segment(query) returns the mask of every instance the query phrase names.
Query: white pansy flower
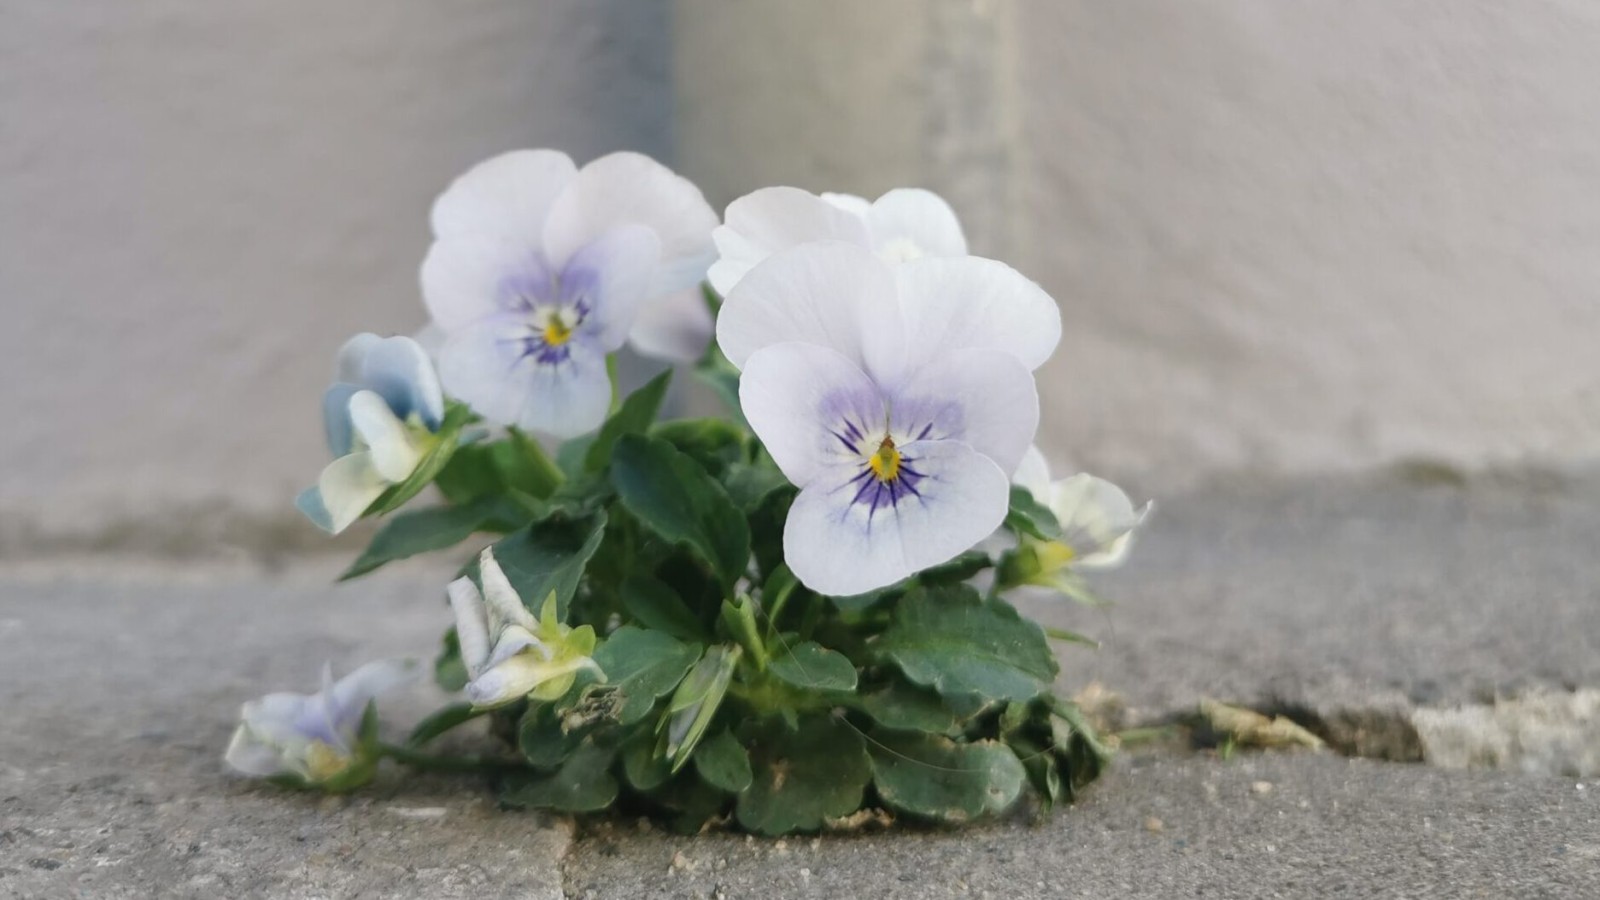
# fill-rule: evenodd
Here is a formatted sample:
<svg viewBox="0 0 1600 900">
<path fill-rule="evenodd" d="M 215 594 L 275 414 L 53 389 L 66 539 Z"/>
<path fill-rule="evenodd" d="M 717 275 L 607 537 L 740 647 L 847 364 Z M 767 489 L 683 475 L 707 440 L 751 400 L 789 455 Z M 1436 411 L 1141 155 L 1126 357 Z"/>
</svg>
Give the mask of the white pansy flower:
<svg viewBox="0 0 1600 900">
<path fill-rule="evenodd" d="M 726 210 L 724 223 L 712 233 L 720 256 L 707 275 L 712 285 L 724 298 L 753 267 L 774 253 L 813 241 L 840 240 L 867 248 L 889 263 L 899 263 L 928 256 L 958 257 L 967 255 L 967 243 L 958 220 L 948 203 L 931 191 L 912 188 L 893 189 L 873 202 L 850 194 L 825 193 L 819 196 L 795 187 L 763 187 L 732 202 Z"/>
<path fill-rule="evenodd" d="M 338 787 L 353 787 L 370 775 L 377 762 L 373 735 L 363 733 L 367 708 L 376 696 L 417 679 L 423 669 L 417 660 L 382 660 L 365 665 L 334 683 L 330 667 L 324 667 L 321 691 L 315 694 L 275 693 L 243 704 L 240 723 L 227 749 L 224 760 L 236 770 L 255 777 L 285 777 L 302 783 Z"/>
<path fill-rule="evenodd" d="M 1015 483 L 1025 488 L 1055 516 L 1062 533 L 1058 542 L 1034 542 L 1032 549 L 1040 569 L 1037 577 L 1047 580 L 1066 569 L 1089 571 L 1116 568 L 1125 561 L 1131 549 L 1134 534 L 1154 507 L 1150 502 L 1136 509 L 1126 493 L 1113 483 L 1086 473 L 1052 481 L 1047 463 L 1035 447 L 1030 452 L 1014 477 Z"/>
<path fill-rule="evenodd" d="M 295 504 L 316 524 L 336 534 L 354 522 L 390 487 L 411 475 L 428 451 L 433 433 L 440 427 L 444 414 L 444 398 L 432 362 L 419 344 L 407 337 L 382 338 L 365 332 L 350 339 L 338 352 L 334 384 L 325 391 L 323 401 L 326 438 L 335 460 L 322 470 L 317 485 L 301 493 Z"/>
<path fill-rule="evenodd" d="M 728 297 L 717 322 L 719 346 L 741 370 L 740 404 L 752 427 L 785 475 L 801 489 L 789 513 L 784 536 L 785 560 L 802 583 L 824 594 L 850 595 L 882 587 L 968 550 L 1000 526 L 1008 510 L 1010 478 L 1034 436 L 1040 410 L 1031 370 L 1046 361 L 1059 339 L 1060 321 L 1054 302 L 1038 286 L 1002 263 L 976 258 L 928 258 L 892 266 L 861 246 L 825 241 L 779 252 L 751 271 Z"/>
<path fill-rule="evenodd" d="M 589 624 L 574 629 L 557 621 L 555 593 L 547 598 L 537 619 L 531 614 L 509 582 L 490 549 L 483 550 L 479 562 L 482 592 L 466 577 L 450 582 L 447 590 L 455 618 L 461 656 L 470 680 L 464 694 L 477 707 L 494 707 L 528 697 L 545 701 L 558 698 L 573 685 L 578 671 L 588 669 L 605 677 L 591 657 L 597 641 L 594 629 Z"/>
<path fill-rule="evenodd" d="M 649 158 L 636 153 L 611 153 L 578 169 L 567 155 L 549 149 L 510 152 L 485 161 L 458 178 L 435 202 L 431 218 L 435 239 L 421 268 L 421 284 L 427 308 L 445 338 L 437 354 L 444 388 L 489 420 L 566 438 L 591 431 L 603 421 L 612 396 L 605 358 L 630 340 L 640 352 L 678 361 L 697 358 L 711 331 L 710 315 L 698 288 L 715 254 L 710 235 L 717 218 L 696 187 Z"/>
</svg>

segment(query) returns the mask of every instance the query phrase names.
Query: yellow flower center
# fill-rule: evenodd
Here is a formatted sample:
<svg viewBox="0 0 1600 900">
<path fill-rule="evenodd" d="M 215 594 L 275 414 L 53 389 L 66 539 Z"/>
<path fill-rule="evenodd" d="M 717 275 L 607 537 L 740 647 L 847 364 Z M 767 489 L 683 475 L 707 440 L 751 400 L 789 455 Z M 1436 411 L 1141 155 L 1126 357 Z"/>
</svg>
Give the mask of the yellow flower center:
<svg viewBox="0 0 1600 900">
<path fill-rule="evenodd" d="M 550 346 L 558 347 L 566 343 L 571 338 L 573 331 L 559 315 L 553 315 L 543 328 L 543 341 Z"/>
<path fill-rule="evenodd" d="M 1076 552 L 1067 544 L 1057 541 L 1041 542 L 1035 546 L 1035 552 L 1042 571 L 1046 573 L 1054 574 L 1068 567 L 1076 559 Z"/>
<path fill-rule="evenodd" d="M 891 482 L 898 478 L 902 462 L 902 456 L 895 446 L 892 439 L 886 435 L 878 448 L 868 461 L 869 467 L 880 482 Z"/>
<path fill-rule="evenodd" d="M 313 741 L 306 751 L 305 761 L 310 779 L 314 781 L 324 781 L 340 774 L 347 768 L 350 762 L 350 757 L 331 745 L 321 741 Z"/>
</svg>

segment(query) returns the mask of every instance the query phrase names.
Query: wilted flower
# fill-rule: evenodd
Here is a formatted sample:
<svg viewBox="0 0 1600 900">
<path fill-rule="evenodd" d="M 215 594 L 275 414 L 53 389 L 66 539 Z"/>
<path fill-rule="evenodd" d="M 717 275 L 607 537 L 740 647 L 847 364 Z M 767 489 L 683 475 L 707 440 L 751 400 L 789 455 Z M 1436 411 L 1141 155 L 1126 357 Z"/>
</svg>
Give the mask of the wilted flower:
<svg viewBox="0 0 1600 900">
<path fill-rule="evenodd" d="M 1049 357 L 1060 337 L 1059 315 L 1053 302 L 1038 286 L 1002 263 L 977 258 L 925 259 L 891 266 L 863 248 L 838 242 L 821 242 L 778 253 L 753 270 L 729 296 L 718 319 L 718 343 L 733 364 L 742 368 L 740 399 L 745 415 L 782 472 L 801 489 L 789 512 L 784 538 L 785 560 L 802 583 L 824 594 L 849 595 L 876 589 L 952 558 L 994 532 L 1008 512 L 1010 477 L 1034 436 L 1040 408 L 1031 371 Z"/>
<path fill-rule="evenodd" d="M 384 660 L 366 664 L 334 683 L 330 667 L 324 667 L 321 691 L 315 694 L 275 693 L 243 704 L 240 723 L 225 754 L 226 763 L 242 773 L 258 777 L 281 777 L 301 784 L 336 789 L 354 788 L 369 779 L 377 764 L 375 718 L 368 713 L 374 697 L 418 678 L 422 668 L 416 660 Z"/>
<path fill-rule="evenodd" d="M 438 358 L 445 389 L 490 420 L 569 438 L 592 430 L 604 419 L 612 393 L 605 358 L 630 339 L 641 352 L 673 359 L 695 358 L 703 348 L 711 319 L 698 288 L 714 255 L 710 233 L 717 219 L 696 187 L 651 159 L 636 153 L 613 153 L 578 169 L 564 153 L 528 149 L 490 158 L 458 178 L 435 202 L 431 218 L 435 239 L 421 268 L 422 291 L 431 316 L 446 336 Z M 678 333 L 684 318 L 701 334 L 699 347 L 689 346 Z"/>
<path fill-rule="evenodd" d="M 870 249 L 886 262 L 897 263 L 929 256 L 956 257 L 967 255 L 967 244 L 956 214 L 940 196 L 924 189 L 905 188 L 892 190 L 872 202 L 850 194 L 825 193 L 818 196 L 794 187 L 761 188 L 734 201 L 726 209 L 725 222 L 713 232 L 720 258 L 708 271 L 708 281 L 724 297 L 751 269 L 772 254 L 801 244 L 823 240 L 840 240 Z"/>
<path fill-rule="evenodd" d="M 555 593 L 547 597 L 537 621 L 529 612 L 493 556 L 492 549 L 484 549 L 479 559 L 482 594 L 469 578 L 459 578 L 448 585 L 448 594 L 455 616 L 461 656 L 470 680 L 465 689 L 466 697 L 477 707 L 493 707 L 528 697 L 538 700 L 558 699 L 573 685 L 578 671 L 588 669 L 605 676 L 591 657 L 597 642 L 593 626 L 585 625 L 575 629 L 558 622 Z"/>
<path fill-rule="evenodd" d="M 305 490 L 295 503 L 315 524 L 336 534 L 357 520 L 386 489 L 410 476 L 427 452 L 432 433 L 438 429 L 444 416 L 444 401 L 437 375 L 425 350 L 409 337 L 382 338 L 365 332 L 352 338 L 338 351 L 334 384 L 325 391 L 323 401 L 326 437 L 335 460 L 323 469 L 316 486 Z"/>
</svg>

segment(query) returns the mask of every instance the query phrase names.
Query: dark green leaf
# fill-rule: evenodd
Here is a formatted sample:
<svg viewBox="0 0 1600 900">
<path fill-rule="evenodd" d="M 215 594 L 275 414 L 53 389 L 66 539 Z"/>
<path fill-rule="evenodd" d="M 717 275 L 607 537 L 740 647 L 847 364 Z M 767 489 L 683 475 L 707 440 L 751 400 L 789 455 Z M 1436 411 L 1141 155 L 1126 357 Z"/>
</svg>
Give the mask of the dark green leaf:
<svg viewBox="0 0 1600 900">
<path fill-rule="evenodd" d="M 637 737 L 625 744 L 621 752 L 624 776 L 630 785 L 639 791 L 651 791 L 664 784 L 672 777 L 671 765 L 656 753 L 656 741 L 648 733 Z"/>
<path fill-rule="evenodd" d="M 974 695 L 993 700 L 1030 700 L 1046 690 L 1058 668 L 1040 626 L 1022 617 L 1001 599 L 982 600 L 970 587 L 958 585 L 914 590 L 896 605 L 892 622 L 881 638 L 879 649 L 884 658 L 898 666 L 912 682 L 935 689 L 942 695 Z"/>
<path fill-rule="evenodd" d="M 1026 773 L 1016 754 L 1006 744 L 990 741 L 960 744 L 938 735 L 887 731 L 874 733 L 875 743 L 870 747 L 875 787 L 880 798 L 892 808 L 923 818 L 951 824 L 962 824 L 984 815 L 999 813 L 1009 807 L 1019 796 Z"/>
<path fill-rule="evenodd" d="M 626 610 L 644 627 L 661 631 L 684 640 L 705 642 L 709 637 L 706 628 L 675 591 L 654 576 L 634 575 L 621 588 L 621 600 Z"/>
<path fill-rule="evenodd" d="M 957 720 L 955 715 L 935 692 L 914 687 L 897 681 L 859 696 L 858 707 L 884 727 L 892 729 L 938 733 L 947 733 L 955 727 Z"/>
<path fill-rule="evenodd" d="M 476 708 L 469 703 L 455 703 L 438 710 L 426 717 L 414 727 L 406 741 L 406 747 L 418 748 L 439 736 L 465 723 L 485 714 L 488 710 Z"/>
<path fill-rule="evenodd" d="M 645 433 L 654 421 L 666 393 L 673 372 L 669 368 L 623 400 L 619 409 L 606 420 L 585 453 L 584 468 L 591 472 L 599 472 L 608 464 L 617 440 L 624 435 Z"/>
<path fill-rule="evenodd" d="M 435 681 L 442 690 L 452 693 L 460 692 L 470 680 L 461 657 L 457 633 L 452 625 L 445 633 L 441 650 L 435 661 Z"/>
<path fill-rule="evenodd" d="M 696 376 L 709 386 L 727 407 L 731 415 L 740 422 L 744 421 L 739 395 L 740 373 L 721 352 L 714 340 L 709 346 L 705 355 L 696 366 L 694 371 Z"/>
<path fill-rule="evenodd" d="M 1061 533 L 1059 524 L 1050 509 L 1038 501 L 1028 489 L 1014 484 L 1011 489 L 1010 508 L 1004 524 L 1017 533 L 1048 541 L 1059 540 Z"/>
<path fill-rule="evenodd" d="M 713 473 L 721 473 L 731 464 L 742 461 L 745 457 L 748 432 L 722 418 L 697 418 L 661 422 L 650 428 L 649 435 L 665 440 L 681 451 L 694 458 Z"/>
<path fill-rule="evenodd" d="M 748 513 L 757 509 L 774 492 L 789 486 L 788 480 L 775 466 L 749 463 L 733 463 L 726 467 L 721 477 L 723 483 L 730 497 L 738 507 Z"/>
<path fill-rule="evenodd" d="M 549 771 L 559 769 L 578 749 L 584 737 L 583 731 L 567 728 L 561 715 L 554 703 L 532 704 L 521 719 L 518 731 L 518 745 L 530 765 L 537 769 Z"/>
<path fill-rule="evenodd" d="M 550 593 L 556 593 L 559 616 L 563 618 L 589 560 L 599 547 L 603 537 L 606 518 L 603 512 L 577 519 L 554 516 L 527 526 L 494 544 L 494 556 L 526 606 L 537 614 Z M 477 565 L 475 561 L 467 567 L 471 576 L 477 580 Z"/>
<path fill-rule="evenodd" d="M 513 807 L 530 807 L 572 813 L 597 811 L 610 805 L 616 797 L 619 785 L 609 770 L 615 755 L 615 749 L 598 746 L 592 739 L 584 739 L 556 773 L 545 775 L 519 774 L 506 777 L 501 786 L 499 797 L 502 804 Z"/>
<path fill-rule="evenodd" d="M 632 724 L 647 715 L 657 699 L 674 691 L 702 654 L 699 644 L 685 644 L 659 631 L 623 626 L 604 640 L 592 657 L 606 675 L 608 687 L 616 689 L 622 698 L 617 717 L 622 724 Z"/>
<path fill-rule="evenodd" d="M 716 571 L 726 589 L 744 575 L 750 554 L 750 534 L 746 517 L 730 500 L 725 490 L 698 463 L 663 440 L 639 435 L 627 435 L 618 440 L 612 458 L 611 479 L 624 506 L 647 527 L 671 542 L 688 546 Z"/>
<path fill-rule="evenodd" d="M 513 427 L 509 432 L 506 440 L 489 445 L 491 455 L 503 485 L 540 499 L 549 498 L 567 479 L 536 439 Z"/>
<path fill-rule="evenodd" d="M 812 691 L 853 691 L 856 685 L 857 677 L 855 665 L 844 655 L 810 641 L 790 645 L 787 649 L 780 646 L 774 647 L 768 670 L 772 675 L 793 686 Z"/>
<path fill-rule="evenodd" d="M 393 511 L 415 496 L 428 486 L 445 466 L 458 448 L 462 429 L 472 414 L 469 408 L 464 405 L 456 404 L 449 407 L 438 430 L 433 436 L 429 449 L 412 473 L 402 482 L 389 488 L 366 510 L 365 515 L 380 515 Z"/>
<path fill-rule="evenodd" d="M 694 752 L 693 759 L 697 772 L 706 782 L 731 793 L 737 793 L 746 789 L 751 783 L 752 773 L 748 755 L 736 737 L 731 733 L 725 730 L 704 740 Z"/>
<path fill-rule="evenodd" d="M 529 521 L 529 512 L 508 498 L 492 496 L 461 506 L 440 506 L 398 513 L 383 523 L 359 558 L 340 576 L 340 580 L 347 580 L 370 572 L 389 562 L 452 546 L 480 531 L 506 532 Z"/>
<path fill-rule="evenodd" d="M 569 481 L 579 478 L 587 473 L 585 466 L 588 450 L 595 440 L 594 433 L 562 442 L 558 449 L 556 459 L 558 467 Z"/>
<path fill-rule="evenodd" d="M 505 485 L 496 467 L 491 448 L 494 444 L 479 443 L 459 447 L 436 477 L 434 483 L 451 504 L 463 505 L 503 492 Z"/>
<path fill-rule="evenodd" d="M 871 763 L 859 734 L 827 715 L 801 719 L 796 731 L 772 722 L 753 728 L 746 742 L 753 775 L 750 786 L 738 795 L 737 818 L 742 827 L 762 834 L 775 835 L 820 829 L 825 820 L 851 814 L 861 806 L 864 790 L 872 775 Z"/>
</svg>

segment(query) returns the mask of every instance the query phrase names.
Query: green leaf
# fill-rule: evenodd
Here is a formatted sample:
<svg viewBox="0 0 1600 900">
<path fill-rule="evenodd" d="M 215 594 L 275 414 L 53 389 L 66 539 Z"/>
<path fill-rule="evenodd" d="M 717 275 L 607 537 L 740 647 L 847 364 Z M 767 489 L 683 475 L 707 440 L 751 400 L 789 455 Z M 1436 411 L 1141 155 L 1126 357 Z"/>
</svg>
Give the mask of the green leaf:
<svg viewBox="0 0 1600 900">
<path fill-rule="evenodd" d="M 1013 485 L 1010 492 L 1010 507 L 1004 525 L 1016 532 L 1047 541 L 1059 540 L 1061 536 L 1060 526 L 1051 510 L 1037 500 L 1027 488 Z"/>
<path fill-rule="evenodd" d="M 700 645 L 683 643 L 660 631 L 640 629 L 630 625 L 621 627 L 607 638 L 594 653 L 592 657 L 606 674 L 608 687 L 615 689 L 623 697 L 617 715 L 619 723 L 626 725 L 638 721 L 649 713 L 657 699 L 674 691 L 702 654 Z"/>
<path fill-rule="evenodd" d="M 585 736 L 583 732 L 568 729 L 556 705 L 551 703 L 531 704 L 521 719 L 518 729 L 518 746 L 531 766 L 541 770 L 558 770 L 576 752 Z"/>
<path fill-rule="evenodd" d="M 744 419 L 739 396 L 740 373 L 721 351 L 716 342 L 712 341 L 702 359 L 695 365 L 694 374 L 710 387 L 726 406 L 733 417 L 742 423 Z"/>
<path fill-rule="evenodd" d="M 716 418 L 698 418 L 673 420 L 658 423 L 650 429 L 649 435 L 665 440 L 681 451 L 694 458 L 713 473 L 721 473 L 731 464 L 745 458 L 748 432 L 724 419 Z"/>
<path fill-rule="evenodd" d="M 752 780 L 752 772 L 747 752 L 734 735 L 726 730 L 704 740 L 694 752 L 693 759 L 697 772 L 706 782 L 731 793 L 738 793 L 748 788 Z"/>
<path fill-rule="evenodd" d="M 573 519 L 557 515 L 532 524 L 493 544 L 494 555 L 510 582 L 526 605 L 537 611 L 552 592 L 557 596 L 557 618 L 565 619 L 567 608 L 589 561 L 602 543 L 606 518 L 603 512 L 588 517 Z M 477 580 L 477 563 L 475 559 L 466 569 Z"/>
<path fill-rule="evenodd" d="M 1046 691 L 1058 668 L 1040 626 L 1020 616 L 1016 610 L 1000 599 L 982 600 L 971 587 L 959 585 L 914 590 L 896 605 L 893 619 L 878 644 L 882 657 L 896 665 L 912 682 L 937 690 L 942 696 L 974 695 L 991 700 L 1029 700 Z"/>
<path fill-rule="evenodd" d="M 955 825 L 1005 810 L 1019 797 L 1026 773 L 1016 754 L 1007 745 L 992 741 L 957 743 L 938 735 L 898 732 L 878 732 L 870 749 L 876 792 L 888 806 L 915 816 Z"/>
<path fill-rule="evenodd" d="M 518 429 L 510 428 L 506 439 L 489 445 L 490 454 L 503 485 L 540 499 L 550 498 L 566 479 L 560 469 L 535 439 Z"/>
<path fill-rule="evenodd" d="M 661 741 L 660 753 L 671 761 L 673 771 L 678 772 L 688 760 L 716 714 L 726 694 L 736 666 L 743 652 L 738 645 L 716 645 L 707 649 L 701 659 L 678 686 L 658 727 Z"/>
<path fill-rule="evenodd" d="M 508 498 L 491 496 L 462 506 L 441 506 L 402 512 L 384 522 L 361 555 L 339 578 L 342 582 L 370 572 L 389 562 L 452 546 L 480 531 L 505 532 L 526 523 L 530 517 L 529 511 Z"/>
<path fill-rule="evenodd" d="M 677 592 L 655 577 L 637 573 L 622 585 L 620 595 L 624 608 L 644 627 L 660 631 L 684 640 L 705 642 L 710 638 L 707 630 Z"/>
<path fill-rule="evenodd" d="M 745 574 L 750 554 L 750 533 L 746 517 L 730 500 L 725 490 L 694 460 L 663 440 L 639 435 L 627 435 L 619 439 L 612 456 L 611 479 L 624 506 L 647 527 L 672 543 L 688 546 L 717 572 L 726 590 Z"/>
<path fill-rule="evenodd" d="M 670 764 L 656 753 L 656 742 L 649 734 L 641 734 L 624 745 L 621 753 L 624 777 L 631 786 L 640 791 L 653 791 L 673 777 Z"/>
<path fill-rule="evenodd" d="M 464 505 L 504 491 L 504 483 L 496 467 L 491 449 L 495 444 L 478 443 L 459 447 L 435 478 L 434 482 L 446 499 L 456 505 Z"/>
<path fill-rule="evenodd" d="M 737 462 L 728 465 L 720 477 L 730 497 L 738 507 L 748 513 L 755 511 L 774 492 L 789 487 L 791 482 L 773 465 Z"/>
<path fill-rule="evenodd" d="M 606 420 L 584 454 L 584 466 L 587 471 L 599 472 L 609 463 L 613 449 L 618 439 L 625 435 L 645 433 L 654 421 L 664 398 L 672 375 L 672 370 L 668 369 L 628 396 L 617 411 Z"/>
<path fill-rule="evenodd" d="M 444 634 L 441 651 L 435 661 L 435 682 L 444 692 L 455 693 L 461 691 L 470 679 L 461 657 L 457 632 L 452 625 Z"/>
<path fill-rule="evenodd" d="M 588 450 L 596 438 L 595 433 L 564 441 L 557 449 L 556 462 L 563 475 L 569 480 L 575 480 L 588 473 L 585 467 Z"/>
<path fill-rule="evenodd" d="M 501 804 L 513 807 L 530 807 L 572 813 L 597 811 L 606 808 L 615 800 L 620 786 L 609 770 L 616 750 L 597 745 L 592 738 L 585 738 L 556 773 L 545 775 L 519 774 L 507 777 L 502 784 L 499 796 Z"/>
<path fill-rule="evenodd" d="M 753 776 L 749 787 L 739 794 L 736 810 L 737 819 L 743 827 L 762 834 L 775 835 L 820 829 L 826 819 L 841 817 L 854 812 L 861 806 L 864 790 L 872 775 L 871 761 L 857 732 L 826 715 L 804 718 L 793 732 L 779 723 L 766 723 L 753 729 L 746 742 Z"/>
<path fill-rule="evenodd" d="M 772 675 L 793 686 L 812 691 L 853 691 L 857 681 L 856 669 L 853 663 L 844 655 L 807 640 L 791 646 L 785 651 L 781 646 L 775 648 L 768 670 Z"/>
<path fill-rule="evenodd" d="M 947 733 L 955 727 L 957 718 L 936 693 L 896 681 L 875 690 L 860 694 L 856 706 L 884 727 L 891 729 L 937 733 Z"/>
<path fill-rule="evenodd" d="M 366 516 L 381 515 L 393 511 L 415 496 L 428 486 L 445 466 L 458 448 L 461 430 L 473 414 L 466 405 L 456 404 L 448 408 L 438 431 L 431 437 L 427 451 L 414 470 L 404 481 L 389 488 L 364 512 Z"/>
<path fill-rule="evenodd" d="M 404 745 L 410 748 L 419 748 L 439 736 L 467 722 L 487 713 L 488 709 L 478 708 L 469 703 L 455 703 L 444 707 L 427 716 L 413 728 Z"/>
</svg>

